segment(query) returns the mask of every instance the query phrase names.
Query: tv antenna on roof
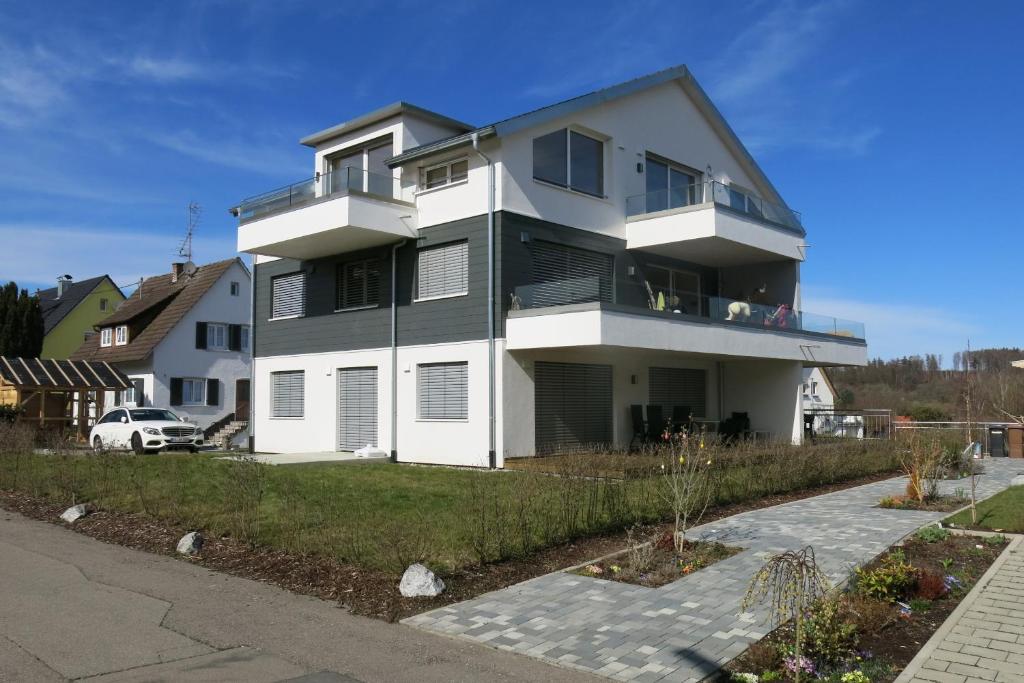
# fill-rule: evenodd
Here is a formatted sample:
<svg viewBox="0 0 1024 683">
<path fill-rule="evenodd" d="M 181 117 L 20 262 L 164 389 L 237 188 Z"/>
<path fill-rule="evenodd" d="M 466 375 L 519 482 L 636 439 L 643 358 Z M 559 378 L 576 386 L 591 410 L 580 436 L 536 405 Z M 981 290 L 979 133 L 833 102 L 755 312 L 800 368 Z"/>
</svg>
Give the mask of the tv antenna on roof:
<svg viewBox="0 0 1024 683">
<path fill-rule="evenodd" d="M 187 228 L 186 235 L 181 244 L 178 251 L 178 255 L 185 258 L 187 262 L 192 262 L 192 242 L 194 233 L 199 221 L 202 210 L 200 205 L 195 202 L 190 202 L 187 207 Z"/>
</svg>

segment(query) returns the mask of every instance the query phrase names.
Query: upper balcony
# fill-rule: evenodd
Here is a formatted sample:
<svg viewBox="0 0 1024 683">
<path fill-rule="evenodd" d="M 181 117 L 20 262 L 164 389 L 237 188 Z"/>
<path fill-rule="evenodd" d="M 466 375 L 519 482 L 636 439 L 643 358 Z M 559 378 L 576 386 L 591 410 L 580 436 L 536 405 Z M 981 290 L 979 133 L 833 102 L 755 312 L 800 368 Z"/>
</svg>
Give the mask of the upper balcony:
<svg viewBox="0 0 1024 683">
<path fill-rule="evenodd" d="M 803 260 L 804 233 L 799 213 L 717 181 L 709 181 L 629 197 L 626 202 L 627 226 L 627 248 L 655 252 L 714 267 L 738 265 L 784 259 Z"/>
<path fill-rule="evenodd" d="M 246 199 L 233 211 L 239 218 L 238 251 L 269 256 L 304 260 L 391 243 L 403 238 L 415 237 L 415 210 L 413 200 L 413 188 L 402 185 L 399 179 L 354 168 L 343 168 L 331 173 L 318 174 L 312 178 Z"/>
<path fill-rule="evenodd" d="M 619 283 L 613 287 L 599 277 L 582 277 L 516 287 L 506 329 L 507 349 L 516 350 L 585 346 L 623 347 L 673 351 L 719 357 L 794 360 L 810 365 L 866 365 L 865 329 L 863 323 L 795 310 L 787 305 L 768 305 L 692 292 L 665 292 L 635 283 Z"/>
</svg>

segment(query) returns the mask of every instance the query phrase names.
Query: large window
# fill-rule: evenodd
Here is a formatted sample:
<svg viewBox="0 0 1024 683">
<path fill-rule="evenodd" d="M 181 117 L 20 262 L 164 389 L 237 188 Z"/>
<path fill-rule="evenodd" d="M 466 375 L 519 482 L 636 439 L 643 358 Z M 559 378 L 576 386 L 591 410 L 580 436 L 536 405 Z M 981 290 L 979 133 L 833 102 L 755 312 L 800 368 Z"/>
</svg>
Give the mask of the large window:
<svg viewBox="0 0 1024 683">
<path fill-rule="evenodd" d="M 650 294 L 653 298 L 651 302 L 651 308 L 661 310 L 694 315 L 702 315 L 702 302 L 700 275 L 691 272 L 661 267 L 649 266 L 645 269 L 647 284 L 650 288 Z"/>
<path fill-rule="evenodd" d="M 468 242 L 457 242 L 423 249 L 418 252 L 417 273 L 417 299 L 421 300 L 468 294 Z"/>
<path fill-rule="evenodd" d="M 304 371 L 283 371 L 271 373 L 271 416 L 277 418 L 300 418 L 304 416 Z"/>
<path fill-rule="evenodd" d="M 533 139 L 533 174 L 535 179 L 565 187 L 581 192 L 597 196 L 603 196 L 604 156 L 604 143 L 600 140 L 569 129 L 562 129 Z"/>
<path fill-rule="evenodd" d="M 674 413 L 681 421 L 687 413 L 694 417 L 706 417 L 706 371 L 701 369 L 650 367 L 649 372 L 649 387 L 648 404 L 661 406 L 664 418 L 672 418 Z"/>
<path fill-rule="evenodd" d="M 421 189 L 431 189 L 464 181 L 468 178 L 468 160 L 464 158 L 446 162 L 424 168 L 421 180 Z"/>
<path fill-rule="evenodd" d="M 394 179 L 391 170 L 384 161 L 394 154 L 391 139 L 384 142 L 378 141 L 367 146 L 347 150 L 328 159 L 329 172 L 327 193 L 335 193 L 350 190 L 362 191 L 389 197 L 395 197 Z"/>
<path fill-rule="evenodd" d="M 285 275 L 275 276 L 271 281 L 272 297 L 271 318 L 299 317 L 305 314 L 305 273 L 298 272 Z"/>
<path fill-rule="evenodd" d="M 653 212 L 695 204 L 699 195 L 697 183 L 699 174 L 688 169 L 648 156 L 645 164 L 646 186 L 646 212 Z"/>
<path fill-rule="evenodd" d="M 371 306 L 379 304 L 380 272 L 378 259 L 367 259 L 358 261 L 338 264 L 336 275 L 336 310 L 341 310 Z"/>
<path fill-rule="evenodd" d="M 199 378 L 184 378 L 182 381 L 182 405 L 205 405 L 206 401 L 206 390 L 207 380 Z"/>
<path fill-rule="evenodd" d="M 453 363 L 439 363 L 421 364 L 417 366 L 417 392 L 418 418 L 428 420 L 464 420 L 468 418 L 468 362 L 455 362 Z"/>
</svg>

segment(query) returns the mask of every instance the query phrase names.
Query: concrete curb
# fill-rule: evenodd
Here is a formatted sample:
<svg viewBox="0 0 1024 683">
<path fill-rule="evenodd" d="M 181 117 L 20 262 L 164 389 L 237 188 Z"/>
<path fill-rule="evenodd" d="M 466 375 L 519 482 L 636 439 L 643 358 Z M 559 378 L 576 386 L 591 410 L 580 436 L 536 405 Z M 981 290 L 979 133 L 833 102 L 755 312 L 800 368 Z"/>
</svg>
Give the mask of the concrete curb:
<svg viewBox="0 0 1024 683">
<path fill-rule="evenodd" d="M 1010 543 L 985 573 L 974 587 L 921 649 L 895 680 L 894 683 L 909 683 L 920 671 L 923 665 L 939 647 L 965 613 L 969 611 L 992 579 L 1001 568 L 1011 554 L 1018 552 L 1024 541 L 1024 536 L 1017 535 Z"/>
</svg>

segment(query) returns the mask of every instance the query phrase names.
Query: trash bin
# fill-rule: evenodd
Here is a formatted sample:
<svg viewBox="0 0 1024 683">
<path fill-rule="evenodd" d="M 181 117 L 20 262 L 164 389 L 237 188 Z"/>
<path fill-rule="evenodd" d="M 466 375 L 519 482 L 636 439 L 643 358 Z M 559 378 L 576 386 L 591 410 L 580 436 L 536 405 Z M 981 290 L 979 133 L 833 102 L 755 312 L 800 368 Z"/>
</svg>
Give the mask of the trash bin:
<svg viewBox="0 0 1024 683">
<path fill-rule="evenodd" d="M 989 428 L 989 451 L 990 457 L 1007 457 L 1006 446 L 1006 428 L 1002 426 L 994 426 Z"/>
<path fill-rule="evenodd" d="M 1007 427 L 1008 456 L 1012 458 L 1024 458 L 1024 425 L 1014 424 Z"/>
</svg>

